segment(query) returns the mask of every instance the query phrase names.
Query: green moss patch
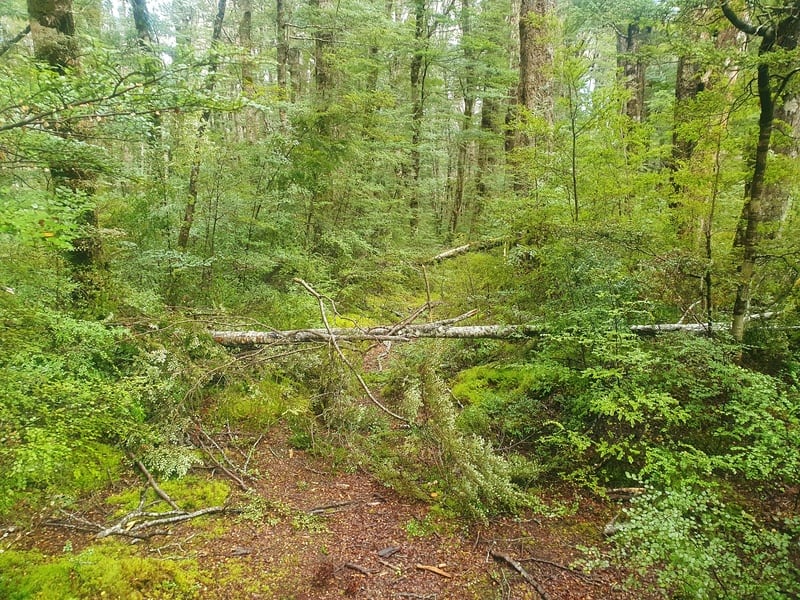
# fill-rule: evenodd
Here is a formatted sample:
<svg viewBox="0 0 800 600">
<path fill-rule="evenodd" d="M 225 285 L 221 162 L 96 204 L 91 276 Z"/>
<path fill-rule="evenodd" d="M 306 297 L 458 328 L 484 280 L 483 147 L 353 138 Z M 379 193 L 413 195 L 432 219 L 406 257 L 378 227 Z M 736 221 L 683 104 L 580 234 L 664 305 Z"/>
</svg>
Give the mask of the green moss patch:
<svg viewBox="0 0 800 600">
<path fill-rule="evenodd" d="M 193 560 L 168 560 L 136 556 L 134 548 L 111 541 L 90 548 L 78 554 L 68 552 L 58 557 L 48 557 L 36 552 L 22 552 L 10 551 L 0 554 L 0 597 L 9 600 L 64 600 L 98 598 L 121 598 L 133 600 L 190 600 L 202 597 L 202 589 L 210 582 Z"/>
</svg>

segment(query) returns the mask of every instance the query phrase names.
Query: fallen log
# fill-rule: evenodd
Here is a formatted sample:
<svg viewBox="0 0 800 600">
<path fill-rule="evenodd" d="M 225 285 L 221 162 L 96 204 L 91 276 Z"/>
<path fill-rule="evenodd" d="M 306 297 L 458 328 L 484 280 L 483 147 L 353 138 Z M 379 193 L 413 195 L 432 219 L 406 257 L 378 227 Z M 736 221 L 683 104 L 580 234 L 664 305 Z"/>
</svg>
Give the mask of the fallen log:
<svg viewBox="0 0 800 600">
<path fill-rule="evenodd" d="M 521 339 L 541 337 L 547 333 L 546 327 L 533 325 L 484 325 L 454 326 L 453 324 L 474 316 L 478 312 L 474 310 L 457 317 L 429 323 L 415 324 L 404 322 L 392 325 L 384 325 L 365 328 L 320 328 L 279 331 L 210 331 L 212 337 L 217 343 L 226 346 L 276 345 L 312 342 L 405 341 L 422 338 L 465 339 Z M 643 337 L 672 332 L 682 332 L 699 335 L 730 330 L 730 323 L 666 323 L 646 325 L 633 325 L 628 328 L 631 333 Z M 751 314 L 749 321 L 768 319 L 774 317 L 776 313 Z"/>
<path fill-rule="evenodd" d="M 482 339 L 507 339 L 540 337 L 545 331 L 538 326 L 518 325 L 439 326 L 433 324 L 408 325 L 398 328 L 391 326 L 382 326 L 363 329 L 356 328 L 309 329 L 286 331 L 212 331 L 211 336 L 218 343 L 225 346 L 236 346 L 278 344 L 290 344 L 306 342 L 351 341 L 408 341 L 419 338 Z"/>
<path fill-rule="evenodd" d="M 424 261 L 423 264 L 433 264 L 468 253 L 468 252 L 486 250 L 501 246 L 508 241 L 504 239 L 492 239 L 468 243 L 442 252 Z"/>
</svg>

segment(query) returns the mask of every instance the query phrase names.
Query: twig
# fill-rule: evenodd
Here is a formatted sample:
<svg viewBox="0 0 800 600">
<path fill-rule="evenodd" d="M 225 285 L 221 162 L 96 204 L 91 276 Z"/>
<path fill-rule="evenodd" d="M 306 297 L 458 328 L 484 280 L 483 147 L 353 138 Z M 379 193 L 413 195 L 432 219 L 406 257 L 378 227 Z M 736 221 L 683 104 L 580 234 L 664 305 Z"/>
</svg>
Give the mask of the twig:
<svg viewBox="0 0 800 600">
<path fill-rule="evenodd" d="M 258 445 L 264 437 L 264 433 L 262 433 L 251 447 L 246 458 L 246 460 L 241 470 L 247 475 L 248 466 L 253 454 L 253 453 Z"/>
<path fill-rule="evenodd" d="M 534 562 L 549 565 L 557 568 L 574 575 L 588 583 L 595 585 L 599 583 L 576 570 L 564 565 L 544 559 L 533 557 L 528 557 L 526 558 L 519 559 L 519 562 Z"/>
<path fill-rule="evenodd" d="M 378 562 L 391 569 L 397 573 L 401 571 L 402 569 L 403 568 L 398 565 L 396 565 L 387 561 L 383 559 L 379 558 Z"/>
<path fill-rule="evenodd" d="M 49 527 L 56 527 L 72 529 L 79 531 L 96 532 L 100 529 L 103 529 L 99 525 L 91 524 L 92 525 L 82 524 L 77 524 L 59 521 L 49 520 L 51 521 L 45 521 L 42 525 Z"/>
<path fill-rule="evenodd" d="M 507 555 L 496 551 L 490 551 L 490 555 L 496 560 L 505 562 L 509 565 L 516 571 L 533 587 L 543 600 L 550 600 L 550 597 L 537 581 L 515 560 Z"/>
<path fill-rule="evenodd" d="M 442 577 L 450 579 L 453 575 L 435 566 L 429 565 L 419 564 L 419 563 L 414 566 L 418 569 L 428 571 L 436 574 Z"/>
<path fill-rule="evenodd" d="M 307 511 L 308 514 L 319 514 L 336 509 L 341 508 L 352 505 L 360 504 L 364 501 L 361 500 L 353 500 L 347 501 L 337 502 L 326 505 L 313 508 Z"/>
<path fill-rule="evenodd" d="M 366 576 L 374 573 L 366 568 L 356 564 L 347 562 L 342 566 L 358 572 Z"/>
<path fill-rule="evenodd" d="M 158 496 L 176 511 L 183 512 L 180 508 L 171 498 L 157 483 L 149 471 L 140 460 L 135 460 L 135 464 L 146 478 L 148 482 Z"/>
<path fill-rule="evenodd" d="M 430 317 L 430 312 L 434 305 L 435 306 L 441 304 L 441 302 L 432 303 L 429 296 L 427 302 L 420 307 L 416 309 L 407 317 L 400 321 L 392 327 L 390 329 L 388 335 L 393 335 L 405 327 L 413 323 L 420 314 L 426 310 L 428 310 Z"/>
<path fill-rule="evenodd" d="M 239 476 L 217 460 L 210 449 L 198 438 L 196 442 L 209 458 L 215 466 L 219 468 L 244 491 L 251 491 L 252 488 L 245 483 Z"/>
<path fill-rule="evenodd" d="M 306 282 L 296 277 L 294 281 L 304 287 L 311 295 L 317 299 L 322 319 L 329 336 L 330 336 L 330 342 L 343 362 L 352 372 L 367 395 L 373 403 L 385 413 L 409 425 L 409 420 L 392 411 L 375 398 L 375 397 L 361 376 L 356 370 L 352 364 L 345 356 L 336 340 L 335 336 L 331 335 L 331 329 L 326 315 L 323 297 Z"/>
<path fill-rule="evenodd" d="M 425 284 L 426 296 L 426 304 L 428 307 L 428 322 L 432 321 L 432 307 L 431 300 L 430 285 L 427 271 L 426 267 L 422 264 L 422 270 Z"/>
</svg>

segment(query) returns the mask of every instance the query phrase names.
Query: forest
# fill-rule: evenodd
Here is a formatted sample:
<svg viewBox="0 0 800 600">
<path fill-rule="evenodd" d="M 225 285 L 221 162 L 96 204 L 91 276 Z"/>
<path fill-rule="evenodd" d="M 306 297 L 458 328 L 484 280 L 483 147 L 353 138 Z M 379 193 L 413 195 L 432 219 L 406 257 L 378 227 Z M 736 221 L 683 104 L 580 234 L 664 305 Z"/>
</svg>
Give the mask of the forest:
<svg viewBox="0 0 800 600">
<path fill-rule="evenodd" d="M 554 599 L 582 598 L 775 599 L 800 597 L 800 209 L 800 0 L 3 0 L 0 10 L 0 595 L 8 600 L 281 598 Z"/>
</svg>

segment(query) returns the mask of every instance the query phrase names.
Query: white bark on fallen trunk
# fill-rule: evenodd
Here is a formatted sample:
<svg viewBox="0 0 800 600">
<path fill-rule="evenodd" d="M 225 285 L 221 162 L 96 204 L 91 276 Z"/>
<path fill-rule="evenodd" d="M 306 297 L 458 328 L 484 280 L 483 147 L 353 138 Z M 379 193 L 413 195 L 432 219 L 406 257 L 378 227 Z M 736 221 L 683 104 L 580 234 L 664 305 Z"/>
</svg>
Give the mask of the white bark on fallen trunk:
<svg viewBox="0 0 800 600">
<path fill-rule="evenodd" d="M 546 328 L 530 325 L 485 325 L 455 326 L 451 324 L 475 315 L 475 310 L 458 317 L 432 323 L 391 325 L 360 328 L 305 329 L 284 331 L 210 331 L 213 340 L 225 346 L 276 345 L 310 342 L 351 341 L 407 341 L 420 338 L 467 339 L 522 339 L 540 337 L 546 333 Z M 630 332 L 642 336 L 671 332 L 685 332 L 695 334 L 703 334 L 709 332 L 709 323 L 666 323 L 664 324 L 640 325 L 630 326 Z M 710 331 L 714 332 L 730 330 L 730 323 L 711 323 Z M 774 317 L 775 313 L 752 314 L 749 320 L 768 319 Z"/>
<path fill-rule="evenodd" d="M 226 346 L 279 344 L 289 344 L 307 342 L 325 342 L 335 339 L 341 341 L 407 341 L 419 338 L 482 339 L 505 339 L 537 337 L 544 333 L 542 329 L 534 326 L 516 325 L 495 325 L 451 326 L 432 324 L 422 324 L 400 327 L 382 326 L 363 329 L 355 328 L 310 329 L 285 331 L 212 331 L 211 335 L 216 342 Z"/>
</svg>

